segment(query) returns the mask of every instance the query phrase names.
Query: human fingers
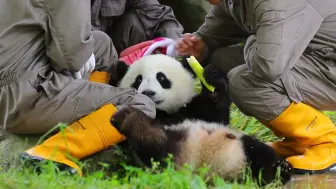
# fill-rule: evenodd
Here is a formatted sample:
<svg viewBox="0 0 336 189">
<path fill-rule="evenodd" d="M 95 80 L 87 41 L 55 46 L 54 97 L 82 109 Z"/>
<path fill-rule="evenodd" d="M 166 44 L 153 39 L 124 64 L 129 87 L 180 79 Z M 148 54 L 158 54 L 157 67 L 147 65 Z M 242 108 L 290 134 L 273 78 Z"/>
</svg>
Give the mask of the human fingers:
<svg viewBox="0 0 336 189">
<path fill-rule="evenodd" d="M 194 35 L 190 33 L 185 33 L 184 35 L 183 33 L 183 38 L 186 39 L 193 37 Z"/>
<path fill-rule="evenodd" d="M 198 36 L 195 35 L 190 33 L 187 33 L 183 35 L 183 39 L 189 41 L 193 42 L 197 42 L 201 40 Z"/>
<path fill-rule="evenodd" d="M 190 40 L 194 42 L 196 42 L 200 41 L 200 38 L 197 36 L 194 35 L 190 37 Z"/>
<path fill-rule="evenodd" d="M 180 39 L 176 44 L 176 49 L 178 49 L 180 51 L 184 51 L 188 49 L 189 47 L 189 46 L 185 41 L 184 39 Z"/>
<path fill-rule="evenodd" d="M 194 44 L 195 39 L 194 41 L 193 39 L 193 35 L 192 34 L 188 34 L 183 36 L 183 41 L 189 46 L 193 46 Z"/>
</svg>

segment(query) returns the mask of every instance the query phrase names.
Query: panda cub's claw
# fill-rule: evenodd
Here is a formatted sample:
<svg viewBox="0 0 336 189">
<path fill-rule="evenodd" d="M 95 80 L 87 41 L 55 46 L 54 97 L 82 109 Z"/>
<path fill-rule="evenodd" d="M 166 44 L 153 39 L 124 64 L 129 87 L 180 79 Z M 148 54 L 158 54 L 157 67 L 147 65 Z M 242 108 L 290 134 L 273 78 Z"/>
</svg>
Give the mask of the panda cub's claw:
<svg viewBox="0 0 336 189">
<path fill-rule="evenodd" d="M 294 173 L 294 170 L 292 166 L 288 161 L 284 160 L 281 160 L 277 161 L 274 165 L 274 167 L 276 167 L 280 169 L 280 176 L 281 180 L 283 183 L 287 183 L 290 180 Z"/>
</svg>

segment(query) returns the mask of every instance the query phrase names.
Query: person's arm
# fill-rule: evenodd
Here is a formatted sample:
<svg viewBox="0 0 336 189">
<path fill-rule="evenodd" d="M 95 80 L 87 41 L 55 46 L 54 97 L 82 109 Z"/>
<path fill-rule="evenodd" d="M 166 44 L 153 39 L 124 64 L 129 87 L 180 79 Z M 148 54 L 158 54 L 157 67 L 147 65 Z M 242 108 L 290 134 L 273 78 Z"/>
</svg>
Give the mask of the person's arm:
<svg viewBox="0 0 336 189">
<path fill-rule="evenodd" d="M 201 27 L 193 34 L 200 37 L 205 44 L 209 49 L 214 49 L 218 47 L 223 47 L 232 45 L 237 44 L 244 41 L 248 37 L 248 33 L 238 26 L 231 16 L 225 12 L 222 4 L 216 5 L 211 8 L 208 15 L 206 16 L 205 21 Z"/>
<path fill-rule="evenodd" d="M 308 1 L 300 0 L 301 1 L 284 0 L 280 2 L 274 1 L 265 1 L 259 4 L 255 11 L 255 18 L 257 22 L 257 31 L 255 36 L 251 36 L 247 41 L 244 54 L 245 59 L 251 70 L 252 74 L 263 79 L 271 82 L 277 80 L 286 72 L 294 66 L 318 30 L 324 18 L 310 5 Z"/>
<path fill-rule="evenodd" d="M 48 26 L 47 37 L 51 37 L 50 43 L 47 46 L 47 55 L 50 59 L 53 66 L 57 71 L 68 70 L 75 72 L 79 71 L 89 59 L 93 52 L 94 40 L 91 31 L 90 0 L 45 0 L 46 14 L 46 19 Z"/>
<path fill-rule="evenodd" d="M 127 6 L 137 9 L 143 23 L 142 23 L 148 36 L 159 37 L 166 37 L 174 39 L 181 37 L 184 29 L 180 23 L 176 19 L 174 14 L 172 8 L 168 6 L 160 4 L 157 0 L 127 0 Z"/>
</svg>

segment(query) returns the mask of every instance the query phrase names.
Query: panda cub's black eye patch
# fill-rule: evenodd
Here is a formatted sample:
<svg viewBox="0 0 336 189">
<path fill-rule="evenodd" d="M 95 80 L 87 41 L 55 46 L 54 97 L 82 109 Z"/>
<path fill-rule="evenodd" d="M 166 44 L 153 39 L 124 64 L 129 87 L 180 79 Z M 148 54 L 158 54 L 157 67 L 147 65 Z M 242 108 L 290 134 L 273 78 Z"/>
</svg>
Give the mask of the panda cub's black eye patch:
<svg viewBox="0 0 336 189">
<path fill-rule="evenodd" d="M 166 76 L 166 75 L 161 72 L 158 72 L 156 75 L 156 77 L 161 86 L 165 89 L 170 89 L 171 87 L 171 82 Z"/>
<path fill-rule="evenodd" d="M 140 85 L 142 81 L 142 75 L 138 75 L 135 79 L 136 80 L 132 83 L 131 87 L 136 88 L 134 89 L 138 89 L 138 88 Z"/>
</svg>

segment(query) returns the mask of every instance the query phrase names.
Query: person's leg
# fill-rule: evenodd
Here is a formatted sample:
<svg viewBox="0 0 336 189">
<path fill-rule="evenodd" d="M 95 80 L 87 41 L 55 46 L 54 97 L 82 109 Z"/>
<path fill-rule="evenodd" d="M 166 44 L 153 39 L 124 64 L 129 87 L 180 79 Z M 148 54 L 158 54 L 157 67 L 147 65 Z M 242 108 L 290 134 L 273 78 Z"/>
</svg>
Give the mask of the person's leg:
<svg viewBox="0 0 336 189">
<path fill-rule="evenodd" d="M 53 71 L 48 71 L 43 73 L 39 73 L 38 78 L 28 78 L 24 81 L 15 83 L 8 87 L 12 93 L 17 93 L 21 91 L 26 91 L 31 96 L 29 102 L 23 102 L 16 106 L 21 110 L 17 112 L 17 118 L 13 118 L 7 125 L 7 130 L 14 133 L 25 134 L 35 134 L 44 133 L 60 122 L 71 123 L 83 116 L 88 114 L 96 110 L 103 105 L 111 103 L 119 108 L 127 104 L 132 105 L 144 111 L 151 116 L 155 116 L 154 104 L 149 98 L 144 95 L 137 94 L 135 89 L 131 88 L 119 88 L 108 85 L 104 83 L 91 82 L 86 80 L 76 80 L 68 73 L 57 73 Z M 116 52 L 111 39 L 105 33 L 98 31 L 93 32 L 95 40 L 94 52 L 96 59 L 96 65 L 95 70 L 111 73 L 115 67 L 118 57 L 115 52 Z M 9 99 L 9 101 L 18 101 L 18 99 Z M 32 116 L 35 115 L 40 115 L 41 112 L 44 116 Z"/>
<path fill-rule="evenodd" d="M 336 128 L 330 119 L 316 109 L 323 110 L 327 109 L 332 110 L 336 110 L 336 91 L 332 90 L 335 86 L 335 82 L 336 78 L 327 78 L 324 76 L 330 72 L 330 68 L 326 62 L 322 62 L 303 56 L 294 68 L 288 72 L 280 79 L 272 83 L 266 81 L 253 75 L 246 65 L 239 66 L 231 70 L 228 74 L 230 88 L 229 88 L 233 101 L 241 111 L 247 115 L 255 117 L 268 127 L 279 137 L 284 137 L 284 140 L 273 144 L 274 149 L 280 154 L 287 157 L 287 159 L 293 166 L 297 172 L 321 172 L 329 170 L 336 162 Z"/>
<path fill-rule="evenodd" d="M 109 84 L 110 79 L 115 80 L 118 78 L 117 66 L 119 58 L 118 54 L 115 48 L 111 38 L 105 33 L 100 31 L 92 31 L 95 41 L 94 48 L 94 52 L 96 59 L 96 65 L 94 71 L 90 74 L 89 81 L 92 81 L 102 83 Z"/>
<path fill-rule="evenodd" d="M 96 58 L 96 65 L 94 70 L 97 71 L 102 71 L 112 73 L 114 72 L 115 65 L 116 65 L 119 59 L 119 57 L 113 42 L 111 38 L 105 33 L 97 30 L 93 31 L 92 32 L 95 43 L 94 44 L 94 54 Z"/>
<path fill-rule="evenodd" d="M 26 106 L 21 111 L 26 112 L 17 119 L 12 122 L 8 130 L 13 133 L 27 134 L 34 133 L 44 133 L 61 122 L 70 124 L 64 133 L 61 131 L 48 139 L 41 144 L 26 151 L 23 156 L 27 159 L 39 160 L 48 159 L 73 168 L 82 174 L 80 169 L 77 164 L 70 159 L 67 154 L 78 160 L 93 154 L 107 148 L 111 145 L 121 142 L 125 138 L 114 127 L 110 122 L 111 118 L 115 112 L 124 107 L 130 105 L 142 111 L 151 117 L 155 117 L 155 104 L 146 95 L 138 94 L 134 88 L 118 88 L 102 83 L 83 80 L 75 80 L 68 75 L 58 74 L 52 72 L 42 76 L 45 80 L 39 80 L 37 86 L 31 90 L 36 90 L 38 97 L 31 106 Z M 112 41 L 102 36 L 99 38 L 95 38 L 99 47 L 95 47 L 95 52 L 98 61 L 97 68 L 103 71 L 109 71 L 115 60 L 111 49 L 113 49 Z M 57 148 L 59 153 L 54 153 Z"/>
<path fill-rule="evenodd" d="M 113 28 L 108 28 L 106 32 L 112 39 L 115 47 L 118 53 L 118 54 L 127 48 L 134 45 L 147 40 L 150 40 L 150 37 L 146 35 L 146 31 L 145 31 L 141 21 L 135 9 L 128 9 L 123 15 L 119 17 L 117 22 L 113 24 Z"/>
<path fill-rule="evenodd" d="M 241 46 L 235 45 L 237 46 L 225 47 L 219 48 L 215 50 L 210 54 L 208 59 L 206 60 L 205 64 L 213 64 L 220 68 L 224 73 L 227 73 L 232 69 L 240 65 L 245 64 L 245 62 L 243 52 L 243 46 Z"/>
</svg>

